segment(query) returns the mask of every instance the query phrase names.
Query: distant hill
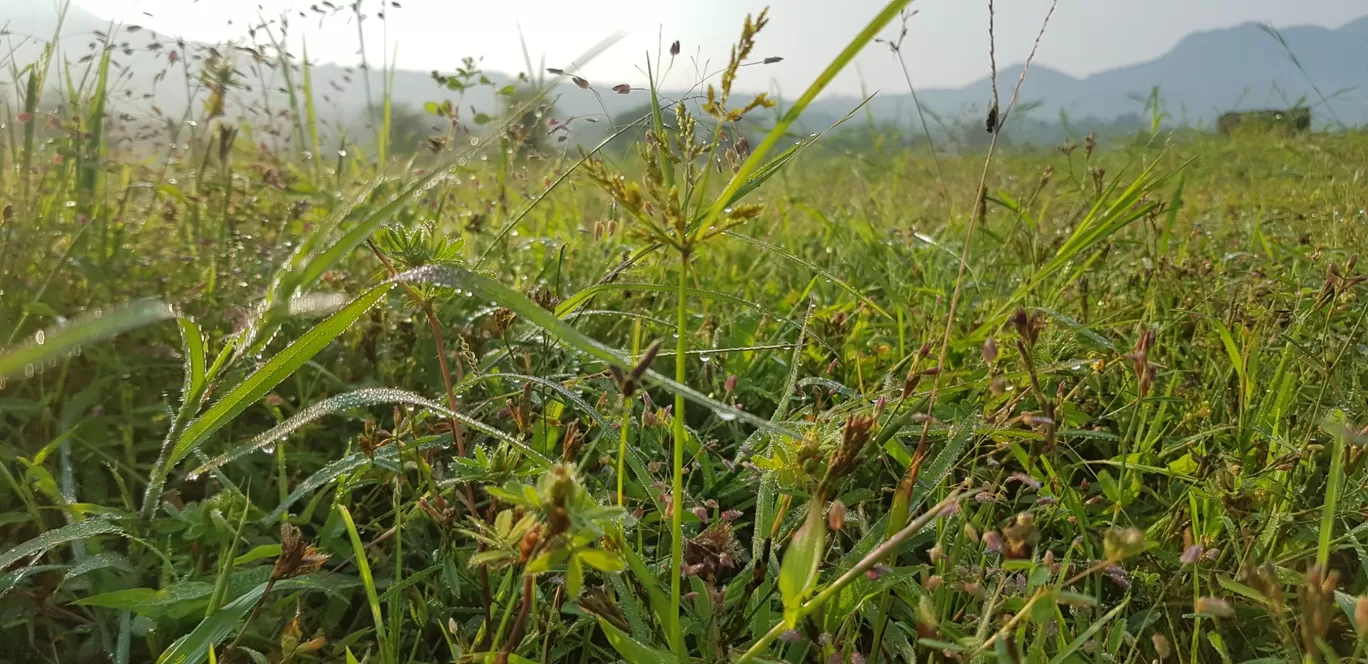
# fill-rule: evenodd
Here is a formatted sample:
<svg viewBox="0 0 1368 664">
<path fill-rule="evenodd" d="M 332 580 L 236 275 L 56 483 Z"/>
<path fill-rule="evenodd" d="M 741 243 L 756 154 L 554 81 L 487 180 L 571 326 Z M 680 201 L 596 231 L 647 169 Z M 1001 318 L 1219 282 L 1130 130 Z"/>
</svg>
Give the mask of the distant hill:
<svg viewBox="0 0 1368 664">
<path fill-rule="evenodd" d="M 1300 101 L 1312 107 L 1317 126 L 1368 124 L 1368 21 L 1367 17 L 1335 29 L 1308 26 L 1283 28 L 1277 33 L 1286 44 L 1256 23 L 1191 34 L 1165 54 L 1151 61 L 1076 78 L 1039 64 L 1033 65 L 1023 87 L 1021 103 L 1030 103 L 1030 117 L 1036 122 L 1058 122 L 1062 112 L 1071 122 L 1103 124 L 1142 113 L 1144 100 L 1156 85 L 1169 125 L 1212 126 L 1217 115 L 1226 110 L 1286 106 Z M 177 40 L 142 30 L 120 33 L 114 38 L 119 110 L 136 114 L 156 105 L 173 115 L 185 109 L 186 95 L 184 75 L 177 65 L 158 82 L 155 75 L 168 69 L 167 53 Z M 366 75 L 374 97 L 383 89 L 382 74 L 329 64 L 313 67 L 315 95 L 320 114 L 334 123 L 355 124 L 366 116 Z M 0 25 L 7 33 L 0 41 L 20 65 L 37 57 L 55 29 L 56 17 L 48 1 L 0 3 Z M 399 70 L 393 84 L 395 103 L 417 110 L 427 101 L 461 100 L 466 118 L 471 107 L 490 112 L 496 103 L 492 87 L 478 87 L 461 96 L 437 86 L 429 72 Z M 623 96 L 601 89 L 599 96 L 565 83 L 551 89 L 559 116 L 617 117 L 641 107 L 645 100 L 641 92 Z M 992 95 L 987 77 L 959 88 L 917 90 L 922 103 L 936 118 L 977 122 Z M 62 27 L 62 52 L 75 64 L 89 52 L 97 31 L 107 31 L 110 23 L 73 5 Z M 238 102 L 262 117 L 266 103 L 278 110 L 285 103 L 282 72 L 260 67 L 267 76 L 265 83 L 247 80 L 254 90 L 238 94 Z M 918 127 L 910 95 L 886 89 L 868 105 L 876 122 Z M 812 104 L 804 124 L 811 129 L 846 114 L 859 99 L 829 95 Z M 998 82 L 1004 101 L 1017 81 L 1021 65 L 1001 67 Z M 12 82 L 0 83 L 0 97 L 13 100 Z M 498 86 L 513 80 L 508 74 L 487 73 Z M 239 70 L 250 75 L 248 55 L 239 53 Z"/>
<path fill-rule="evenodd" d="M 1038 64 L 1032 66 L 1022 89 L 1023 101 L 1041 102 L 1034 115 L 1054 117 L 1063 111 L 1075 119 L 1092 118 L 1103 120 L 1143 111 L 1143 104 L 1134 97 L 1144 98 L 1158 85 L 1161 102 L 1176 123 L 1212 125 L 1216 116 L 1228 110 L 1286 106 L 1301 100 L 1313 108 L 1318 125 L 1333 122 L 1332 117 L 1349 126 L 1368 124 L 1368 16 L 1333 30 L 1314 26 L 1291 27 L 1278 30 L 1287 47 L 1260 25 L 1251 23 L 1230 28 L 1190 34 L 1158 59 L 1110 70 L 1079 79 Z M 918 95 L 925 106 L 943 114 L 984 113 L 992 91 L 986 76 L 962 88 L 918 90 Z M 870 103 L 877 118 L 904 117 L 913 108 L 907 94 L 885 94 Z M 1000 95 L 1009 95 L 1022 70 L 1019 64 L 999 70 Z M 835 114 L 859 102 L 852 98 L 826 98 L 811 108 Z M 1328 111 L 1311 84 L 1330 100 Z M 1301 71 L 1293 62 L 1290 52 L 1301 65 Z"/>
</svg>

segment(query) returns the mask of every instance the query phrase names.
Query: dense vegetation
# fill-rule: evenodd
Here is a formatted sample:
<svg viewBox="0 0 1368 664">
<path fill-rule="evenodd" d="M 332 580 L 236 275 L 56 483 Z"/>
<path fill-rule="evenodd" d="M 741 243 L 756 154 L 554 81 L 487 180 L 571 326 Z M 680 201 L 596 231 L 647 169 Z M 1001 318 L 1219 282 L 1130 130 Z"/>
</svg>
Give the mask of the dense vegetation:
<svg viewBox="0 0 1368 664">
<path fill-rule="evenodd" d="M 49 112 L 36 101 L 58 64 L 44 60 L 18 73 L 26 91 L 5 122 L 0 196 L 0 452 L 0 660 L 158 662 L 740 661 L 1271 662 L 1362 659 L 1368 634 L 1366 526 L 1364 280 L 1355 252 L 1368 238 L 1367 139 L 1358 132 L 1169 137 L 1156 130 L 1112 147 L 1081 139 L 1050 151 L 952 156 L 876 143 L 858 151 L 817 150 L 822 135 L 773 151 L 804 102 L 778 108 L 772 133 L 752 143 L 725 135 L 730 124 L 773 103 L 732 93 L 727 72 L 710 81 L 705 104 L 653 101 L 627 149 L 555 153 L 529 92 L 471 132 L 458 120 L 421 155 L 391 156 L 385 139 L 322 158 L 309 104 L 290 109 L 289 141 L 276 150 L 223 113 L 224 78 L 175 130 L 183 147 L 147 160 L 106 142 L 107 55 Z M 746 64 L 764 15 L 745 27 L 728 71 Z M 906 4 L 894 2 L 851 47 L 857 50 Z"/>
</svg>

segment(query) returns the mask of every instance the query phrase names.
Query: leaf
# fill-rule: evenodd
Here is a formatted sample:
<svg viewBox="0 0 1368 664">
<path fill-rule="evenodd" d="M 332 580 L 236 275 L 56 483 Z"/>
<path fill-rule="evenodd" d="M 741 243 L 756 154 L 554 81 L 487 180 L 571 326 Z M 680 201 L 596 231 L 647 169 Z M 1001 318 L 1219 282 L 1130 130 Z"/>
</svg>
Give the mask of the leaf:
<svg viewBox="0 0 1368 664">
<path fill-rule="evenodd" d="M 585 563 L 601 571 L 608 572 L 620 572 L 625 568 L 625 564 L 621 557 L 610 551 L 602 549 L 585 549 L 578 552 L 578 556 Z"/>
<path fill-rule="evenodd" d="M 387 283 L 372 289 L 323 321 L 288 346 L 223 396 L 200 417 L 188 425 L 184 433 L 175 445 L 163 473 L 169 473 L 172 468 L 216 431 L 263 397 L 336 338 L 390 290 L 394 284 Z"/>
<path fill-rule="evenodd" d="M 815 585 L 818 575 L 818 570 L 824 551 L 826 532 L 826 522 L 820 505 L 813 501 L 808 504 L 808 512 L 804 522 L 789 544 L 781 563 L 778 584 L 784 608 L 785 620 L 790 628 L 797 626 L 798 610 Z"/>
<path fill-rule="evenodd" d="M 665 664 L 677 661 L 673 655 L 642 644 L 623 632 L 618 628 L 602 618 L 598 618 L 598 622 L 608 641 L 623 659 L 629 664 Z"/>
<path fill-rule="evenodd" d="M 1318 539 L 1317 562 L 1323 568 L 1327 568 L 1340 491 L 1345 475 L 1343 467 L 1346 441 L 1349 436 L 1349 428 L 1346 415 L 1342 410 L 1335 409 L 1327 417 L 1323 428 L 1333 436 L 1333 443 L 1330 449 L 1331 458 L 1324 499 Z"/>
<path fill-rule="evenodd" d="M 158 591 L 152 588 L 139 587 L 107 592 L 77 600 L 75 604 L 85 606 L 91 606 L 132 611 L 142 613 L 158 599 Z"/>
<path fill-rule="evenodd" d="M 373 620 L 379 649 L 386 661 L 390 658 L 385 654 L 389 652 L 385 625 L 375 584 L 367 557 L 367 551 L 348 509 L 345 505 L 337 504 L 336 509 L 345 526 L 353 548 L 354 559 L 362 583 Z"/>
<path fill-rule="evenodd" d="M 190 633 L 174 642 L 157 660 L 157 664 L 198 664 L 206 659 L 211 648 L 241 627 L 249 613 L 267 590 L 269 583 L 261 583 L 200 622 Z M 307 586 L 296 582 L 301 580 L 286 580 L 276 584 L 276 591 L 284 591 Z"/>
<path fill-rule="evenodd" d="M 182 394 L 182 399 L 190 399 L 199 394 L 205 385 L 206 375 L 206 350 L 202 331 L 193 321 L 187 318 L 182 317 L 177 319 L 178 327 L 181 335 L 183 352 L 185 357 L 184 382 Z"/>
<path fill-rule="evenodd" d="M 328 464 L 301 483 L 273 510 L 262 519 L 261 523 L 268 524 L 280 519 L 299 500 L 331 482 L 358 469 L 372 464 L 393 463 L 397 457 L 398 449 L 390 444 L 376 451 L 373 459 L 362 452 L 358 452 Z M 450 445 L 451 438 L 449 434 L 442 434 L 423 438 L 409 444 L 406 449 L 410 451 L 422 451 L 446 447 Z"/>
<path fill-rule="evenodd" d="M 584 576 L 583 564 L 579 555 L 573 555 L 569 557 L 567 573 L 565 579 L 565 586 L 568 597 L 572 599 L 578 598 L 583 586 Z"/>
<path fill-rule="evenodd" d="M 46 329 L 37 333 L 25 344 L 0 351 L 0 378 L 19 378 L 31 376 L 45 363 L 94 342 L 175 317 L 175 313 L 169 305 L 158 300 L 143 300 L 110 310 L 96 310 L 83 315 L 68 324 Z"/>
<path fill-rule="evenodd" d="M 249 563 L 268 558 L 274 558 L 280 555 L 281 549 L 281 544 L 268 544 L 264 545 L 258 545 L 249 551 L 234 559 L 233 566 L 241 566 Z"/>
<path fill-rule="evenodd" d="M 95 571 L 103 569 L 112 569 L 132 573 L 134 569 L 130 562 L 121 554 L 109 550 L 89 557 L 68 569 L 63 578 L 64 582 L 73 578 Z"/>
<path fill-rule="evenodd" d="M 487 124 L 493 120 L 491 116 L 485 113 L 476 113 L 473 118 L 473 122 L 477 125 L 483 125 Z"/>
<path fill-rule="evenodd" d="M 59 314 L 51 305 L 38 301 L 23 304 L 23 311 L 31 315 L 53 318 L 57 318 Z"/>
<path fill-rule="evenodd" d="M 440 114 L 441 108 L 437 102 L 433 101 L 429 101 L 424 103 L 424 111 L 429 114 L 434 115 Z"/>
<path fill-rule="evenodd" d="M 19 560 L 39 556 L 54 548 L 70 542 L 87 539 L 106 534 L 123 534 L 123 530 L 108 519 L 89 519 L 72 523 L 62 527 L 47 531 L 30 540 L 12 548 L 0 555 L 0 570 L 4 570 Z"/>
<path fill-rule="evenodd" d="M 525 320 L 543 329 L 556 340 L 574 349 L 626 371 L 633 368 L 623 353 L 605 346 L 561 320 L 523 295 L 486 276 L 452 266 L 431 265 L 415 269 L 396 276 L 392 281 L 427 283 L 453 288 L 466 289 L 509 309 Z M 719 402 L 687 386 L 648 369 L 645 375 L 651 383 L 710 409 L 724 419 L 734 419 L 781 433 L 792 433 L 786 429 L 746 412 Z"/>
</svg>

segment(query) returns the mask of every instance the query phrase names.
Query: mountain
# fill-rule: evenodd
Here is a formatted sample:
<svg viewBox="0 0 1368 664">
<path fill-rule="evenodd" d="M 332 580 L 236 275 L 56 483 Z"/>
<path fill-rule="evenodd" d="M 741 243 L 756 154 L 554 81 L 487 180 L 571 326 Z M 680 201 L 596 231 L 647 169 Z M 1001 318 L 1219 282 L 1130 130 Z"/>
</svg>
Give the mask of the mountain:
<svg viewBox="0 0 1368 664">
<path fill-rule="evenodd" d="M 1144 111 L 1143 101 L 1157 85 L 1162 108 L 1178 123 L 1211 125 L 1218 114 L 1229 110 L 1291 106 L 1299 101 L 1311 107 L 1318 124 L 1364 125 L 1368 120 L 1368 16 L 1335 29 L 1312 26 L 1291 27 L 1273 31 L 1255 23 L 1191 34 L 1158 59 L 1077 78 L 1035 63 L 1023 84 L 1020 102 L 1040 102 L 1033 115 L 1056 118 L 1061 111 L 1076 119 L 1091 117 L 1102 120 Z M 991 98 L 991 82 L 985 77 L 961 88 L 918 90 L 918 96 L 925 107 L 942 114 L 984 114 Z M 913 106 L 909 95 L 884 95 L 870 103 L 876 118 L 906 117 Z M 822 99 L 811 108 L 831 114 L 843 113 L 859 101 L 850 97 Z M 1005 102 L 1022 71 L 1020 65 L 1000 69 L 999 92 Z"/>
<path fill-rule="evenodd" d="M 1077 78 L 1037 63 L 1030 68 L 1019 101 L 1033 122 L 1105 123 L 1146 113 L 1144 101 L 1155 87 L 1169 125 L 1212 126 L 1217 115 L 1226 110 L 1289 106 L 1300 102 L 1312 107 L 1317 126 L 1368 126 L 1368 21 L 1367 17 L 1334 29 L 1303 25 L 1275 31 L 1255 23 L 1187 35 L 1172 50 L 1153 60 Z M 153 105 L 175 114 L 184 109 L 187 95 L 183 69 L 167 60 L 177 40 L 148 31 L 123 29 L 114 37 L 115 95 L 125 113 L 145 115 Z M 367 112 L 367 82 L 372 100 L 384 89 L 382 72 L 318 63 L 311 69 L 319 117 L 359 134 Z M 449 100 L 460 105 L 462 118 L 497 110 L 495 90 L 515 80 L 511 76 L 487 72 L 491 85 L 477 86 L 462 94 L 437 86 L 429 72 L 398 70 L 393 79 L 393 98 L 397 106 L 420 110 L 425 102 Z M 12 58 L 21 65 L 36 58 L 56 27 L 56 15 L 47 1 L 0 3 L 0 28 L 10 44 L 19 44 Z M 959 88 L 918 90 L 918 99 L 934 119 L 933 130 L 944 133 L 946 124 L 979 123 L 991 97 L 991 83 L 986 77 Z M 287 103 L 283 72 L 259 62 L 254 66 L 249 52 L 238 50 L 234 56 L 244 88 L 233 95 L 240 112 L 261 117 Z M 641 108 L 646 100 L 639 91 L 623 96 L 602 89 L 596 94 L 566 83 L 552 87 L 558 117 L 622 117 Z M 109 22 L 72 5 L 61 29 L 61 51 L 75 66 L 95 49 Z M 867 105 L 876 122 L 919 128 L 911 95 L 886 90 Z M 803 121 L 806 131 L 845 115 L 861 101 L 853 97 L 829 96 L 814 101 Z M 1004 104 L 1021 72 L 1020 64 L 999 68 L 999 92 Z M 608 129 L 606 121 L 593 128 L 580 121 L 577 140 L 594 140 Z M 185 52 L 205 56 L 208 47 L 190 44 Z M 8 81 L 0 83 L 0 97 L 12 97 Z"/>
</svg>

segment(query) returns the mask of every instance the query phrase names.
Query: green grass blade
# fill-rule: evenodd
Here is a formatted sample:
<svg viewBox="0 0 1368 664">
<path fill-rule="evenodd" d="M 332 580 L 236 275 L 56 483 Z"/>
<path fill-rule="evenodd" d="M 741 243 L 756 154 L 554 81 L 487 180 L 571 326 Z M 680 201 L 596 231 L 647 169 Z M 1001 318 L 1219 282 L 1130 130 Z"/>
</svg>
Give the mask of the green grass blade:
<svg viewBox="0 0 1368 664">
<path fill-rule="evenodd" d="M 629 664 L 663 664 L 674 661 L 674 656 L 670 653 L 651 648 L 639 642 L 604 619 L 600 618 L 598 622 L 608 641 L 623 659 Z"/>
<path fill-rule="evenodd" d="M 302 54 L 301 71 L 305 112 L 305 118 L 307 122 L 307 135 L 312 152 L 312 163 L 316 182 L 321 181 L 322 157 L 318 129 L 318 122 L 313 89 L 311 67 L 308 56 L 306 39 L 302 44 Z M 368 76 L 369 72 L 362 73 Z"/>
<path fill-rule="evenodd" d="M 1339 500 L 1340 488 L 1345 476 L 1343 465 L 1346 441 L 1349 436 L 1348 421 L 1343 411 L 1335 410 L 1327 418 L 1325 429 L 1333 436 L 1330 465 L 1318 536 L 1317 563 L 1323 570 L 1327 568 L 1335 522 L 1335 516 Z"/>
<path fill-rule="evenodd" d="M 846 122 L 852 117 L 874 97 L 870 96 L 866 98 L 858 105 L 823 131 L 803 138 L 771 160 L 760 166 L 726 199 L 720 199 L 718 204 L 724 209 L 735 204 L 757 189 L 780 171 L 790 162 L 833 130 Z M 691 221 L 693 225 L 706 219 L 712 210 L 708 209 L 703 211 Z"/>
<path fill-rule="evenodd" d="M 237 598 L 209 617 L 201 621 L 189 634 L 174 642 L 157 660 L 157 664 L 198 664 L 208 658 L 210 649 L 238 629 L 245 627 L 244 623 L 248 615 L 268 589 L 269 583 L 262 583 L 243 595 Z"/>
<path fill-rule="evenodd" d="M 189 424 L 175 445 L 163 474 L 169 473 L 172 468 L 216 431 L 259 400 L 340 335 L 394 286 L 387 283 L 372 289 L 310 330 L 245 379 L 211 406 L 202 416 Z"/>
<path fill-rule="evenodd" d="M 106 534 L 122 534 L 123 530 L 109 520 L 101 519 L 87 519 L 45 532 L 30 540 L 14 547 L 0 555 L 0 570 L 6 569 L 21 559 L 37 557 L 54 548 L 72 542 L 79 541 Z"/>
<path fill-rule="evenodd" d="M 143 300 L 108 311 L 99 310 L 86 314 L 69 324 L 38 332 L 28 343 L 0 352 L 0 378 L 19 378 L 30 376 L 46 362 L 52 361 L 85 345 L 148 325 L 175 317 L 175 313 L 170 306 L 158 300 Z"/>
<path fill-rule="evenodd" d="M 844 67 L 850 63 L 863 48 L 875 38 L 882 29 L 888 25 L 911 0 L 892 0 L 858 33 L 786 112 L 753 150 L 751 154 L 732 177 L 724 191 L 717 197 L 717 201 L 731 201 L 736 193 L 762 163 L 766 155 L 786 134 L 789 128 Z M 727 205 L 714 204 L 710 207 L 707 215 L 699 226 L 699 232 L 712 226 Z"/>
<path fill-rule="evenodd" d="M 271 524 L 283 517 L 293 505 L 329 483 L 343 477 L 356 470 L 367 466 L 389 464 L 393 467 L 398 457 L 398 447 L 391 445 L 378 449 L 373 457 L 358 452 L 328 464 L 302 482 L 273 510 L 261 519 L 262 524 Z M 426 437 L 405 446 L 406 451 L 424 451 L 444 448 L 451 446 L 451 436 L 443 435 Z"/>
<path fill-rule="evenodd" d="M 521 441 L 465 415 L 455 413 L 438 403 L 408 391 L 386 388 L 366 388 L 327 398 L 302 410 L 281 424 L 218 456 L 191 471 L 190 475 L 195 476 L 205 473 L 247 456 L 289 436 L 310 423 L 329 415 L 381 404 L 400 404 L 416 406 L 450 417 L 457 417 L 465 425 L 517 447 L 544 466 L 552 465 L 550 461 Z"/>
<path fill-rule="evenodd" d="M 202 331 L 195 322 L 187 318 L 182 317 L 177 319 L 179 330 L 181 335 L 185 366 L 184 371 L 184 382 L 182 394 L 183 399 L 191 399 L 200 394 L 205 385 L 206 379 L 206 350 Z"/>
<path fill-rule="evenodd" d="M 376 636 L 383 659 L 388 664 L 392 664 L 392 656 L 389 651 L 385 625 L 375 584 L 368 561 L 366 547 L 359 534 L 350 512 L 346 506 L 338 504 L 337 510 L 345 525 L 351 542 L 359 575 L 363 585 L 376 630 Z"/>
</svg>

